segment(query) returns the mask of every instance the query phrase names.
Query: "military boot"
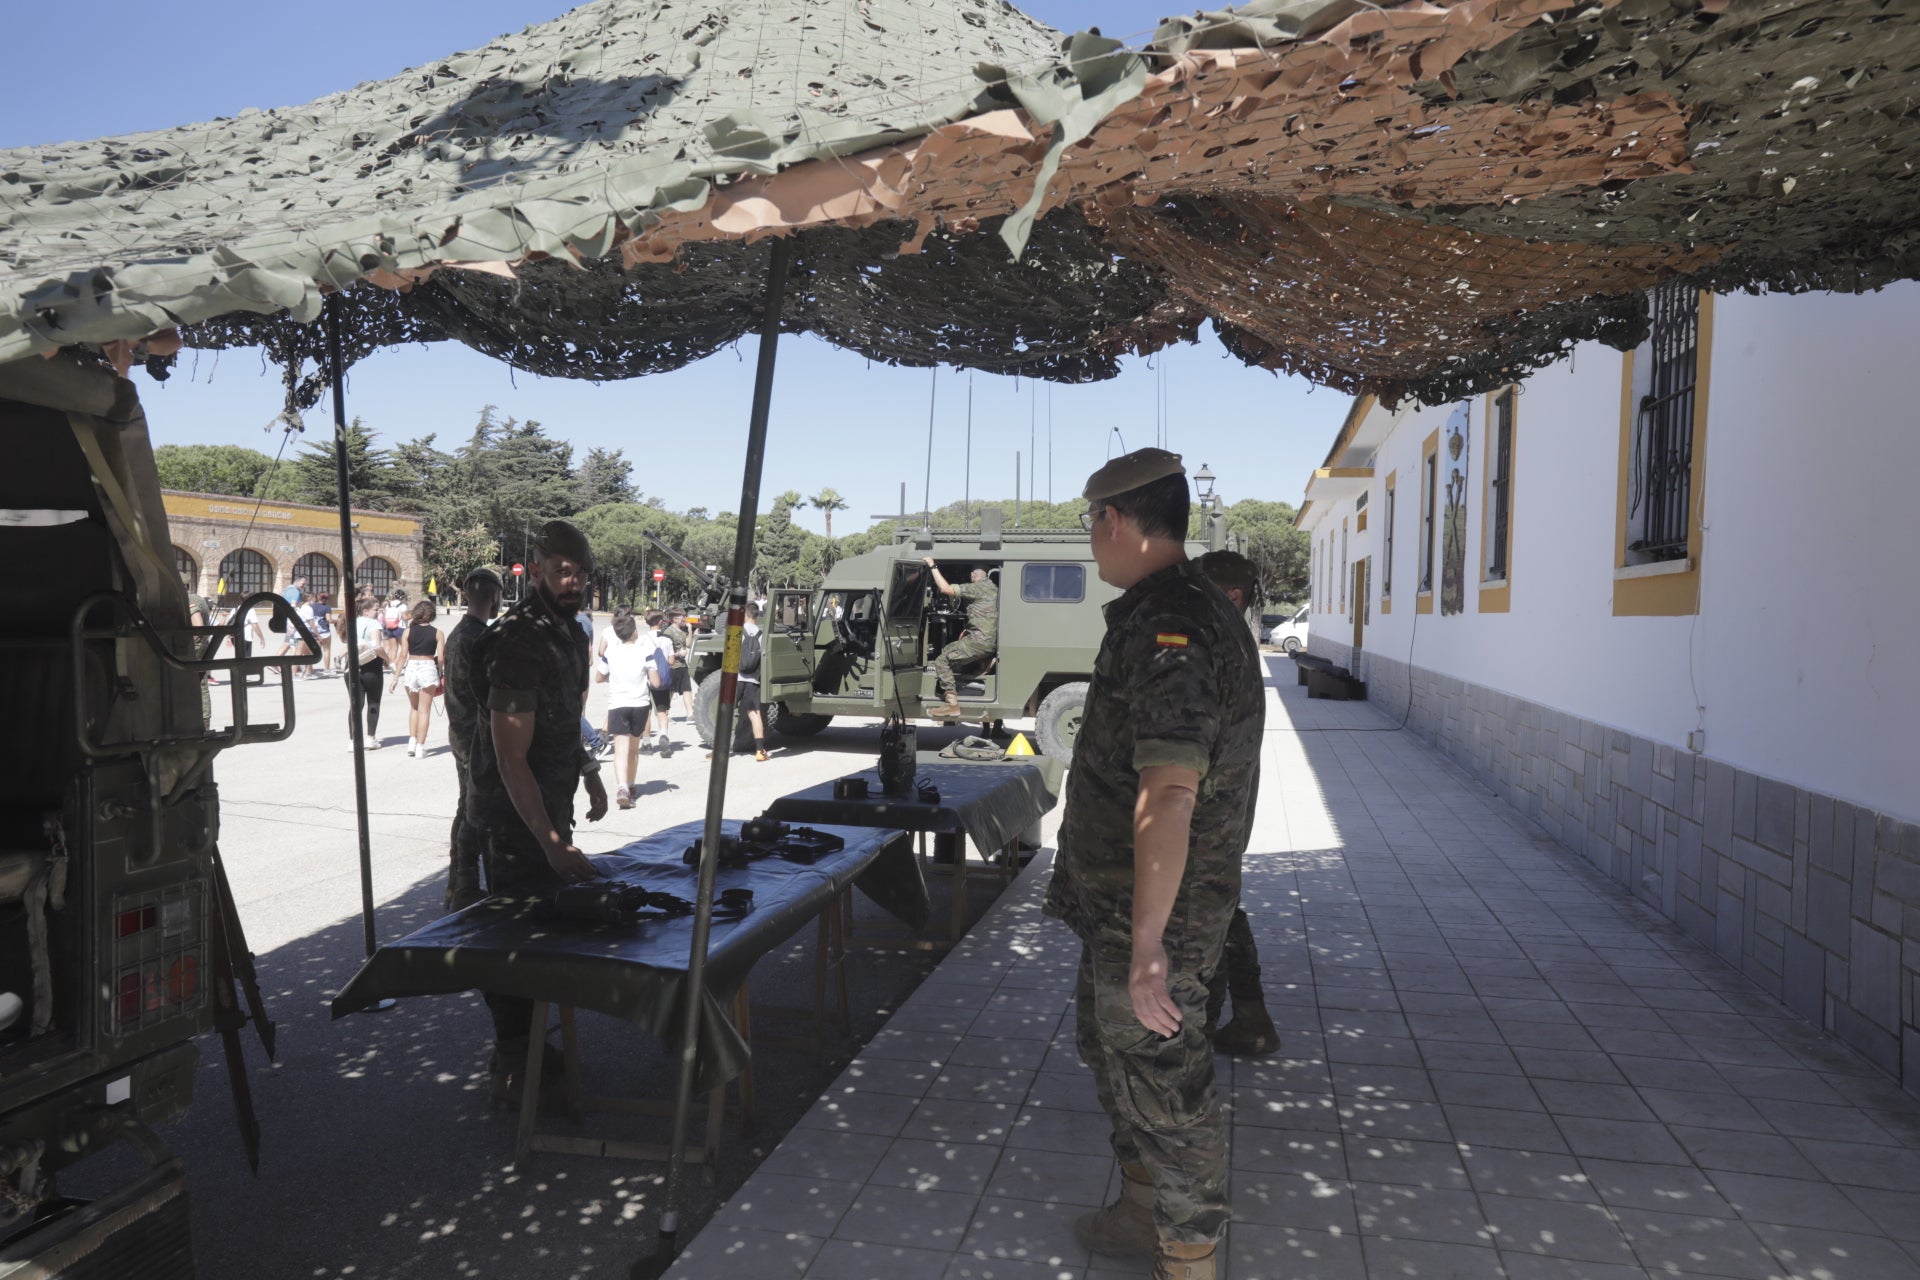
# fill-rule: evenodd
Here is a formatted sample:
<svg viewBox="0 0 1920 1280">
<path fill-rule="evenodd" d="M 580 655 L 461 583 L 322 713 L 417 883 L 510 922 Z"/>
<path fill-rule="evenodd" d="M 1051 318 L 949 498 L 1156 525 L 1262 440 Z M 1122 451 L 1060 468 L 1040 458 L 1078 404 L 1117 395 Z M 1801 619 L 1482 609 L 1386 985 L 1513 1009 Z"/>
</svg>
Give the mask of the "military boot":
<svg viewBox="0 0 1920 1280">
<path fill-rule="evenodd" d="M 928 713 L 930 717 L 941 719 L 958 719 L 962 713 L 957 697 L 957 693 L 948 693 L 942 705 L 929 709 Z"/>
<path fill-rule="evenodd" d="M 1218 1051 L 1237 1056 L 1267 1056 L 1278 1048 L 1277 1032 L 1262 1000 L 1241 1001 L 1235 1000 L 1231 1023 L 1210 1033 L 1209 1038 Z"/>
<path fill-rule="evenodd" d="M 1217 1280 L 1216 1261 L 1217 1247 L 1214 1243 L 1200 1244 L 1189 1244 L 1160 1240 L 1152 1280 Z"/>
<path fill-rule="evenodd" d="M 1074 1227 L 1077 1240 L 1091 1252 L 1110 1257 L 1144 1259 L 1153 1257 L 1158 1246 L 1158 1236 L 1154 1221 L 1155 1189 L 1149 1173 L 1143 1165 L 1121 1165 L 1122 1183 L 1120 1196 L 1113 1204 L 1078 1218 Z"/>
</svg>

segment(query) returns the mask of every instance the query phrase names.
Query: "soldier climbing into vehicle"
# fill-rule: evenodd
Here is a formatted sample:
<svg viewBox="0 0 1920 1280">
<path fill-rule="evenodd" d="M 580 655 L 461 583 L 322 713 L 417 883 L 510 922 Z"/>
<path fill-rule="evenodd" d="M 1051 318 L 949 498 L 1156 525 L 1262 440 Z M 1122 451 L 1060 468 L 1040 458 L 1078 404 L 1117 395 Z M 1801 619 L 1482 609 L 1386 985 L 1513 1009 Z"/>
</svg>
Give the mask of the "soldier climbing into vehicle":
<svg viewBox="0 0 1920 1280">
<path fill-rule="evenodd" d="M 958 698 L 958 687 L 953 667 L 955 663 L 969 663 L 989 658 L 997 651 L 998 609 L 998 586 L 983 569 L 974 568 L 966 585 L 948 583 L 931 555 L 923 560 L 932 573 L 934 584 L 938 590 L 964 604 L 967 616 L 965 629 L 959 638 L 943 648 L 931 664 L 938 690 L 944 699 L 943 704 L 927 711 L 930 716 L 943 719 L 957 719 L 961 713 Z"/>
</svg>

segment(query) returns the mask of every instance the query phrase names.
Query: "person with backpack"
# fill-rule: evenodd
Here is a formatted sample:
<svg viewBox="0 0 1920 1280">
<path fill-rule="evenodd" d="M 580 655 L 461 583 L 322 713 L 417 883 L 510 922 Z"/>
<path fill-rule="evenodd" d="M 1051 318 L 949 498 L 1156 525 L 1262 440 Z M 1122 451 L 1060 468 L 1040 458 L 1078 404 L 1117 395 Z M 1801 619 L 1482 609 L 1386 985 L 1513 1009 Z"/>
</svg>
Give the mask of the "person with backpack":
<svg viewBox="0 0 1920 1280">
<path fill-rule="evenodd" d="M 647 641 L 652 645 L 645 674 L 653 711 L 654 749 L 663 759 L 670 754 L 671 744 L 668 736 L 671 702 L 675 687 L 673 661 L 676 649 L 671 638 L 661 630 L 666 616 L 661 610 L 651 610 L 645 616 Z"/>
<path fill-rule="evenodd" d="M 736 711 L 748 719 L 754 744 L 755 762 L 765 762 L 769 759 L 762 708 L 760 676 L 762 657 L 762 633 L 758 623 L 760 605 L 750 602 L 745 606 L 736 695 Z"/>
<path fill-rule="evenodd" d="M 645 737 L 653 706 L 648 681 L 655 646 L 643 635 L 629 605 L 616 608 L 610 631 L 602 632 L 596 664 L 595 679 L 608 685 L 607 724 L 614 743 L 614 765 L 617 783 L 614 800 L 617 808 L 631 810 L 639 749 Z"/>
</svg>

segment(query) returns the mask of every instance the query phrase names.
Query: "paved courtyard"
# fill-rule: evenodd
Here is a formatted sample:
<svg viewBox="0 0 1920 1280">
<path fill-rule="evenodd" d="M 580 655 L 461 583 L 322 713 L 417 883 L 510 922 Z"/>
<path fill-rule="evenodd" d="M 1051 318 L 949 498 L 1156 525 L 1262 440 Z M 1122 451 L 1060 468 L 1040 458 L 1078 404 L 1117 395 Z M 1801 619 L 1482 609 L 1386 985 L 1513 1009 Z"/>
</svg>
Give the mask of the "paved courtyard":
<svg viewBox="0 0 1920 1280">
<path fill-rule="evenodd" d="M 1429 748 L 1365 704 L 1307 703 L 1286 662 L 1269 659 L 1277 674 L 1246 895 L 1282 1048 L 1270 1059 L 1217 1061 L 1221 1091 L 1231 1098 L 1234 1212 L 1227 1272 L 1233 1279 L 1628 1280 L 1649 1276 L 1800 1277 L 1810 1280 L 1909 1280 L 1920 1275 L 1920 1103 L 1603 880 Z M 1073 1241 L 1072 1219 L 1112 1196 L 1117 1177 L 1088 1075 L 1073 1052 L 1070 1003 L 1077 942 L 1038 910 L 1048 871 L 1040 860 L 897 1012 L 690 1246 L 672 1275 L 684 1280 L 805 1275 L 812 1280 L 1098 1280 L 1146 1273 L 1089 1257 Z"/>
</svg>

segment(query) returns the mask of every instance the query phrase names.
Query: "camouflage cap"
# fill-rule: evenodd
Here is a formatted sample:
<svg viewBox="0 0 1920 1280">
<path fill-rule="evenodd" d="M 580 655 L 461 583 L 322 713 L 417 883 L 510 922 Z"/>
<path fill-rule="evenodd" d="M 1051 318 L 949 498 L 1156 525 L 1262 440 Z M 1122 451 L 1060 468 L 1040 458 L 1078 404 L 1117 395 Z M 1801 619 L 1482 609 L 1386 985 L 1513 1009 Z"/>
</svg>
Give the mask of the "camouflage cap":
<svg viewBox="0 0 1920 1280">
<path fill-rule="evenodd" d="M 1112 498 L 1168 476 L 1185 474 L 1181 456 L 1155 447 L 1145 447 L 1112 459 L 1090 476 L 1082 496 L 1091 501 L 1100 501 Z"/>
<path fill-rule="evenodd" d="M 488 587 L 497 593 L 504 593 L 503 581 L 495 570 L 485 565 L 472 569 L 464 578 L 462 582 L 463 587 L 470 590 L 477 585 Z"/>
<path fill-rule="evenodd" d="M 590 571 L 593 563 L 591 547 L 584 533 L 572 522 L 562 519 L 547 521 L 534 536 L 534 543 L 543 554 L 560 556 L 572 560 Z"/>
</svg>

